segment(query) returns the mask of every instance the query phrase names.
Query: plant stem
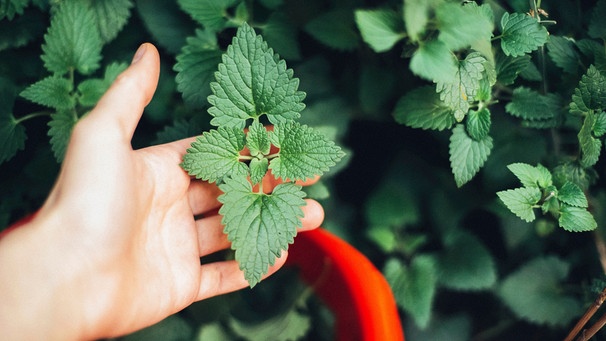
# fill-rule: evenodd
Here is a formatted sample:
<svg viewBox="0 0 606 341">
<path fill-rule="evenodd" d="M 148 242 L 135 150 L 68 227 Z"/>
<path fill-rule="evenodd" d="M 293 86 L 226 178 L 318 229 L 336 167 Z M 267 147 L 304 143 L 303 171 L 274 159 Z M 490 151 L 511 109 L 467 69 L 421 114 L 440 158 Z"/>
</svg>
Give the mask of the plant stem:
<svg viewBox="0 0 606 341">
<path fill-rule="evenodd" d="M 16 119 L 16 124 L 18 124 L 30 119 L 32 119 L 36 117 L 45 116 L 50 116 L 51 112 L 47 111 L 39 111 L 41 112 L 36 112 L 28 114 L 18 119 Z"/>
<path fill-rule="evenodd" d="M 567 336 L 563 341 L 572 341 L 590 319 L 597 311 L 606 299 L 606 288 L 598 295 L 598 296 L 594 302 L 587 310 Z M 586 340 L 595 334 L 600 328 L 606 324 L 606 313 L 588 330 L 583 331 L 577 340 Z M 592 332 L 591 336 L 588 331 Z"/>
</svg>

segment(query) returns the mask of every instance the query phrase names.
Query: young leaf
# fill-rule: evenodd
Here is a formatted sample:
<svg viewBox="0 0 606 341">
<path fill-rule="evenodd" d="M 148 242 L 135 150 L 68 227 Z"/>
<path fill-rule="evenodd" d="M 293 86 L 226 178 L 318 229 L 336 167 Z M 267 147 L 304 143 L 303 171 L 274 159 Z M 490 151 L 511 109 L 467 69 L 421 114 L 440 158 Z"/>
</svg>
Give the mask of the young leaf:
<svg viewBox="0 0 606 341">
<path fill-rule="evenodd" d="M 576 87 L 572 96 L 572 103 L 570 103 L 570 113 L 585 113 L 591 110 L 600 110 L 606 107 L 606 79 L 594 65 L 591 65 L 585 74 L 582 76 L 577 88 Z"/>
<path fill-rule="evenodd" d="M 430 9 L 429 2 L 422 0 L 404 0 L 404 21 L 406 29 L 406 33 L 412 42 L 416 42 L 420 40 L 420 35 L 424 33 L 429 17 L 429 11 Z"/>
<path fill-rule="evenodd" d="M 543 166 L 539 164 L 535 167 L 528 164 L 522 163 L 516 163 L 506 166 L 521 182 L 524 187 L 535 188 L 546 188 L 552 185 L 552 176 L 548 169 Z"/>
<path fill-rule="evenodd" d="M 75 100 L 71 93 L 73 89 L 73 85 L 71 81 L 65 78 L 56 76 L 49 76 L 31 85 L 21 92 L 20 96 L 25 98 L 32 102 L 59 110 L 67 110 L 75 107 Z"/>
<path fill-rule="evenodd" d="M 79 118 L 70 110 L 62 110 L 50 115 L 52 120 L 48 123 L 49 129 L 47 134 L 51 137 L 50 141 L 55 158 L 58 162 L 62 162 L 69 142 L 72 130 Z"/>
<path fill-rule="evenodd" d="M 531 222 L 535 220 L 536 217 L 533 209 L 541 199 L 542 194 L 540 188 L 530 187 L 524 187 L 515 189 L 496 192 L 499 198 L 507 207 L 510 211 L 523 220 L 527 222 Z"/>
<path fill-rule="evenodd" d="M 359 43 L 359 38 L 356 31 L 353 13 L 349 10 L 335 10 L 321 13 L 305 25 L 305 31 L 322 43 L 337 50 L 342 50 L 346 51 L 355 49 Z"/>
<path fill-rule="evenodd" d="M 273 132 L 270 133 L 270 139 L 275 147 L 279 148 L 278 157 L 271 160 L 269 167 L 276 178 L 295 180 L 304 180 L 324 173 L 337 163 L 344 155 L 340 147 L 334 144 L 334 142 L 327 140 L 325 136 L 316 132 L 310 127 L 292 121 L 284 124 L 276 125 Z"/>
<path fill-rule="evenodd" d="M 297 233 L 297 228 L 301 227 L 301 220 L 303 213 L 300 207 L 305 205 L 304 197 L 305 193 L 301 191 L 301 187 L 292 183 L 285 183 L 277 185 L 271 194 L 266 194 L 253 192 L 250 182 L 243 176 L 237 176 L 233 178 L 226 178 L 225 183 L 218 186 L 224 193 L 218 199 L 223 205 L 219 211 L 223 217 L 222 222 L 225 226 L 224 230 L 232 244 L 232 248 L 236 250 L 235 257 L 244 273 L 246 279 L 251 287 L 255 286 L 267 272 L 269 266 L 274 264 L 276 257 L 280 256 L 282 251 L 288 249 L 288 244 L 292 243 Z"/>
<path fill-rule="evenodd" d="M 569 206 L 567 205 L 562 205 L 558 222 L 559 222 L 559 226 L 570 232 L 580 232 L 589 231 L 593 230 L 597 228 L 597 223 L 592 215 L 586 208 Z"/>
<path fill-rule="evenodd" d="M 395 258 L 390 258 L 386 263 L 383 271 L 387 280 L 391 287 L 397 304 L 410 314 L 417 325 L 421 328 L 425 328 L 429 323 L 438 279 L 436 262 L 433 257 L 425 255 L 420 255 L 413 258 L 409 266 L 406 266 Z"/>
<path fill-rule="evenodd" d="M 442 2 L 436 9 L 437 24 L 439 29 L 439 34 L 438 39 L 446 44 L 448 48 L 455 51 L 469 46 L 479 40 L 490 41 L 493 29 L 493 25 L 491 16 L 486 16 L 487 12 L 481 11 L 475 3 L 464 5 L 452 2 Z M 490 10 L 490 6 L 485 5 Z"/>
<path fill-rule="evenodd" d="M 246 144 L 252 156 L 256 156 L 260 154 L 265 155 L 269 154 L 271 146 L 267 130 L 260 122 L 254 121 L 249 128 L 249 130 L 246 136 Z"/>
<path fill-rule="evenodd" d="M 457 186 L 460 187 L 472 179 L 482 166 L 490 154 L 493 145 L 493 141 L 491 137 L 487 136 L 481 140 L 476 141 L 467 135 L 464 125 L 460 124 L 453 129 L 449 148 L 451 167 Z"/>
<path fill-rule="evenodd" d="M 227 9 L 232 7 L 236 4 L 240 2 L 240 0 L 178 0 L 178 3 L 184 11 L 205 28 L 212 31 L 218 31 L 224 28 L 227 22 L 226 15 L 227 17 Z"/>
<path fill-rule="evenodd" d="M 355 19 L 363 39 L 376 52 L 384 52 L 389 50 L 400 40 L 404 38 L 404 34 L 402 31 L 402 25 L 401 18 L 397 15 L 395 11 L 387 9 L 380 9 L 376 10 L 355 10 Z"/>
<path fill-rule="evenodd" d="M 302 102 L 305 97 L 305 93 L 297 90 L 299 83 L 298 79 L 293 77 L 293 71 L 287 68 L 284 60 L 280 60 L 267 45 L 259 35 L 258 37 L 250 26 L 243 24 L 238 30 L 219 65 L 219 71 L 215 73 L 216 82 L 210 83 L 213 94 L 208 97 L 209 103 L 213 105 L 208 111 L 214 118 L 210 121 L 214 126 L 225 125 L 243 128 L 248 118 L 257 118 L 265 113 L 271 123 L 276 124 L 298 118 L 305 106 Z"/>
<path fill-rule="evenodd" d="M 245 143 L 245 134 L 241 129 L 235 128 L 219 127 L 218 129 L 209 131 L 204 133 L 196 139 L 183 157 L 183 161 L 181 165 L 189 174 L 206 181 L 215 182 L 231 176 L 232 177 L 248 174 L 248 166 L 239 160 L 241 151 L 243 150 Z"/>
<path fill-rule="evenodd" d="M 546 29 L 534 18 L 526 14 L 518 13 L 509 14 L 506 11 L 501 18 L 502 33 L 501 40 L 501 48 L 506 55 L 516 57 L 532 52 L 545 44 L 549 35 Z"/>
<path fill-rule="evenodd" d="M 582 152 L 581 157 L 581 165 L 587 168 L 593 166 L 598 160 L 601 152 L 602 146 L 602 141 L 596 138 L 592 135 L 593 127 L 596 120 L 596 117 L 592 110 L 590 111 L 585 118 L 582 126 L 577 136 L 578 136 L 579 143 Z"/>
<path fill-rule="evenodd" d="M 411 59 L 409 65 L 410 69 L 415 75 L 434 82 L 454 82 L 458 68 L 457 61 L 454 55 L 443 42 L 437 40 L 433 40 L 423 44 L 416 50 Z"/>
<path fill-rule="evenodd" d="M 0 164 L 11 159 L 18 151 L 24 149 L 27 136 L 25 132 L 25 127 L 19 123 L 11 113 L 2 113 L 0 116 Z M 6 108 L 1 108 L 0 110 L 6 110 Z"/>
<path fill-rule="evenodd" d="M 592 128 L 593 133 L 596 137 L 600 137 L 606 134 L 606 112 L 603 112 L 603 111 L 595 115 L 595 121 Z"/>
<path fill-rule="evenodd" d="M 96 22 L 99 29 L 100 36 L 103 42 L 107 43 L 114 39 L 127 22 L 130 16 L 130 10 L 134 4 L 129 0 L 96 0 L 90 2 L 92 7 L 93 12 L 96 18 Z"/>
<path fill-rule="evenodd" d="M 399 99 L 394 110 L 394 116 L 397 122 L 413 128 L 430 129 L 441 131 L 445 129 L 450 129 L 456 122 L 452 110 L 448 107 L 439 99 L 439 95 L 435 92 L 434 88 L 429 86 L 415 88 Z"/>
<path fill-rule="evenodd" d="M 574 43 L 570 40 L 564 37 L 551 35 L 548 42 L 546 44 L 548 50 L 548 54 L 555 64 L 559 67 L 563 69 L 563 71 L 571 74 L 575 74 L 579 66 L 579 56 L 574 47 Z"/>
<path fill-rule="evenodd" d="M 174 67 L 174 71 L 178 71 L 175 80 L 177 84 L 177 90 L 182 93 L 183 98 L 186 104 L 193 108 L 201 108 L 207 105 L 207 97 L 211 94 L 210 85 L 217 65 L 221 60 L 222 53 L 218 47 L 215 34 L 212 31 L 196 29 L 195 36 L 186 38 L 186 44 L 176 58 L 177 62 Z"/>
<path fill-rule="evenodd" d="M 554 94 L 541 95 L 538 91 L 522 86 L 515 89 L 511 100 L 505 107 L 506 111 L 515 117 L 519 117 L 529 121 L 538 120 L 544 120 L 553 118 L 557 113 L 560 110 L 561 104 L 560 98 Z"/>
<path fill-rule="evenodd" d="M 491 124 L 491 117 L 490 112 L 487 108 L 483 108 L 477 111 L 473 110 L 469 111 L 466 125 L 467 131 L 470 137 L 475 140 L 479 141 L 487 137 L 490 130 Z"/>
<path fill-rule="evenodd" d="M 582 208 L 588 208 L 588 202 L 586 197 L 584 193 L 580 187 L 572 182 L 567 182 L 559 189 L 558 193 L 557 198 L 563 202 L 571 206 Z"/>
<path fill-rule="evenodd" d="M 64 74 L 73 69 L 85 75 L 93 72 L 98 68 L 101 57 L 102 41 L 96 24 L 90 24 L 95 22 L 95 15 L 85 1 L 64 1 L 59 4 L 51 20 L 50 26 L 44 37 L 45 42 L 42 46 L 43 53 L 41 57 L 47 70 L 57 74 Z"/>
<path fill-rule="evenodd" d="M 250 180 L 254 185 L 259 184 L 267 173 L 268 169 L 269 162 L 267 158 L 264 157 L 260 158 L 253 158 L 250 162 L 249 166 L 250 172 Z"/>
<path fill-rule="evenodd" d="M 498 294 L 507 306 L 519 317 L 532 322 L 557 326 L 565 326 L 581 313 L 582 309 L 579 301 L 573 297 L 565 295 L 561 287 L 561 281 L 565 280 L 569 272 L 569 263 L 552 256 L 547 256 L 532 260 L 505 278 L 502 284 L 498 289 Z"/>
</svg>

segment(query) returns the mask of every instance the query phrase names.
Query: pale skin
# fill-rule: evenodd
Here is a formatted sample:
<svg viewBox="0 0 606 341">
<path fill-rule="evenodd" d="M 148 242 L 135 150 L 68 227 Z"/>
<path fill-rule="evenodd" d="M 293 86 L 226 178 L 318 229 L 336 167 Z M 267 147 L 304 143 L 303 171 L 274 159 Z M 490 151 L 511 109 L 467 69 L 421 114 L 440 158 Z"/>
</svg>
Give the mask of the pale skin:
<svg viewBox="0 0 606 341">
<path fill-rule="evenodd" d="M 153 324 L 197 301 L 243 288 L 248 285 L 234 260 L 200 265 L 199 257 L 230 247 L 220 222 L 221 216 L 212 215 L 196 220 L 194 216 L 213 211 L 220 205 L 216 197 L 221 193 L 215 185 L 193 179 L 178 166 L 192 138 L 133 151 L 130 141 L 145 107 L 152 98 L 159 77 L 159 53 L 152 44 L 143 44 L 137 52 L 130 67 L 121 74 L 92 111 L 75 126 L 59 176 L 48 198 L 32 221 L 10 233 L 0 240 L 0 330 L 5 340 L 86 340 L 123 335 Z M 325 213 L 317 201 L 307 200 L 301 231 L 313 229 L 321 224 Z M 281 267 L 287 258 L 285 252 L 270 268 L 268 276 Z M 270 181 L 263 189 L 275 185 Z"/>
</svg>

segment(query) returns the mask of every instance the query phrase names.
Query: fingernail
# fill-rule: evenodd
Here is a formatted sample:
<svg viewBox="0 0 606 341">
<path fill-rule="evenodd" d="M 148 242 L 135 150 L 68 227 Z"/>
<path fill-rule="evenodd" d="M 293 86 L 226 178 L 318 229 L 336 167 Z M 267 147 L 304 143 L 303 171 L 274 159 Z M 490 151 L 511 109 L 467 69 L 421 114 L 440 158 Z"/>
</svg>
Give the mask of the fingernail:
<svg viewBox="0 0 606 341">
<path fill-rule="evenodd" d="M 141 59 L 145 53 L 147 49 L 147 44 L 142 44 L 137 50 L 131 62 L 131 65 L 135 63 Z"/>
</svg>

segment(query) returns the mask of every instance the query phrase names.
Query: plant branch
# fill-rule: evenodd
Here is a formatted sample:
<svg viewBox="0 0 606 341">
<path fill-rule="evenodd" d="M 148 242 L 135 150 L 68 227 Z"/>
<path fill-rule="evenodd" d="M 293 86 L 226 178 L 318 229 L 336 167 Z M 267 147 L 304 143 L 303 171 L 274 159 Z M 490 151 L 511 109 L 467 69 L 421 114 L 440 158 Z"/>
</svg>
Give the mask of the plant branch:
<svg viewBox="0 0 606 341">
<path fill-rule="evenodd" d="M 52 112 L 48 111 L 39 111 L 41 112 L 36 112 L 28 114 L 18 119 L 16 119 L 16 123 L 18 124 L 28 120 L 31 119 L 42 116 L 50 116 Z"/>
<path fill-rule="evenodd" d="M 598 296 L 591 306 L 587 310 L 567 336 L 563 341 L 573 341 L 585 325 L 597 311 L 601 306 L 606 299 L 606 288 L 598 295 Z M 588 330 L 584 330 L 580 336 L 577 340 L 586 340 L 595 334 L 600 328 L 606 324 L 606 314 L 599 318 L 601 319 Z M 593 334 L 589 334 L 590 330 Z M 595 331 L 594 328 L 598 328 Z"/>
</svg>

